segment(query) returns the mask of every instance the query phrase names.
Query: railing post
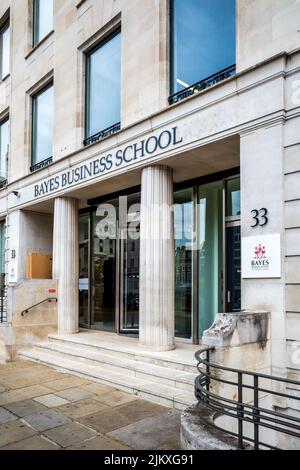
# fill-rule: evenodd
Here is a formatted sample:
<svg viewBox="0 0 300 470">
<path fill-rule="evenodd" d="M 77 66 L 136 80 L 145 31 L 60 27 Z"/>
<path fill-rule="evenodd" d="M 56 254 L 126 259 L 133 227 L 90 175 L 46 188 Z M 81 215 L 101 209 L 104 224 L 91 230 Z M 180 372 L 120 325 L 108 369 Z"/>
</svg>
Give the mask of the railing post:
<svg viewBox="0 0 300 470">
<path fill-rule="evenodd" d="M 259 406 L 259 382 L 258 384 L 259 379 L 257 375 L 254 375 L 254 408 L 255 408 L 253 412 L 254 430 L 254 446 L 255 450 L 259 450 L 259 425 L 260 419 L 259 417 L 260 413 L 258 408 Z"/>
<path fill-rule="evenodd" d="M 242 372 L 238 371 L 238 404 L 237 408 L 238 422 L 238 446 L 240 450 L 244 450 L 243 437 L 243 422 L 244 416 L 243 395 L 243 379 Z"/>
<path fill-rule="evenodd" d="M 207 360 L 206 371 L 207 375 L 206 378 L 206 389 L 209 394 L 210 388 L 210 356 L 210 351 L 208 348 L 207 353 L 206 361 Z"/>
</svg>

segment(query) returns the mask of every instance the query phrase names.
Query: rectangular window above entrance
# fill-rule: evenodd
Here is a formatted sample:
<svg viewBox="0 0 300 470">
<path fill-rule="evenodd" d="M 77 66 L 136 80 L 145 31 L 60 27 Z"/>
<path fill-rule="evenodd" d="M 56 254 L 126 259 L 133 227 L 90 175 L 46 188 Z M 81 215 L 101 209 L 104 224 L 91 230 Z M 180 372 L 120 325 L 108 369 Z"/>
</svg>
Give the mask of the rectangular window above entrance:
<svg viewBox="0 0 300 470">
<path fill-rule="evenodd" d="M 34 171 L 46 166 L 52 162 L 53 148 L 53 85 L 51 84 L 32 97 L 32 145 L 31 166 L 30 170 Z"/>
<path fill-rule="evenodd" d="M 0 189 L 4 187 L 6 185 L 7 181 L 7 166 L 9 150 L 9 121 L 7 118 L 6 120 L 1 122 L 0 125 Z"/>
<path fill-rule="evenodd" d="M 10 70 L 10 28 L 8 20 L 1 28 L 0 26 L 0 80 L 2 80 L 9 74 Z"/>
<path fill-rule="evenodd" d="M 235 0 L 171 0 L 171 96 L 168 103 L 173 104 L 185 98 L 203 90 L 235 74 L 236 52 L 236 30 L 235 26 L 236 16 Z"/>
<path fill-rule="evenodd" d="M 118 32 L 109 38 L 94 50 L 87 54 L 87 59 L 86 106 L 86 138 L 83 145 L 88 145 L 111 135 L 121 129 L 120 119 L 121 83 L 121 34 L 119 30 Z"/>
<path fill-rule="evenodd" d="M 52 31 L 53 27 L 53 0 L 34 0 L 33 7 L 33 45 L 35 46 Z"/>
</svg>

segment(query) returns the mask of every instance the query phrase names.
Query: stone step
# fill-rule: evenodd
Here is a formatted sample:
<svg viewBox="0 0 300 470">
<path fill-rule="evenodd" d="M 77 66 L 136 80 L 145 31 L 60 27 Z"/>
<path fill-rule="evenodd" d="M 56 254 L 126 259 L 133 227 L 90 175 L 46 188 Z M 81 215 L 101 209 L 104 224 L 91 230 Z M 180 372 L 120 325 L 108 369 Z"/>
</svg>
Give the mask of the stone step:
<svg viewBox="0 0 300 470">
<path fill-rule="evenodd" d="M 181 390 L 177 388 L 155 383 L 136 377 L 112 372 L 104 369 L 98 365 L 93 365 L 81 362 L 77 358 L 71 359 L 61 356 L 53 351 L 47 350 L 40 348 L 34 348 L 27 350 L 19 351 L 19 358 L 25 360 L 29 360 L 43 364 L 65 372 L 70 372 L 76 375 L 105 384 L 126 392 L 134 394 L 146 400 L 152 401 L 182 410 L 189 406 L 195 402 L 194 394 L 188 391 Z"/>
<path fill-rule="evenodd" d="M 188 391 L 193 392 L 194 388 L 194 383 L 197 373 L 186 372 L 171 368 L 158 366 L 135 359 L 121 358 L 98 351 L 93 351 L 81 345 L 71 345 L 49 342 L 44 342 L 36 345 L 35 348 L 52 351 L 52 352 L 71 359 L 76 359 L 84 363 L 100 366 L 103 369 L 120 374 L 124 374 L 169 386 Z"/>
<path fill-rule="evenodd" d="M 137 342 L 133 339 L 131 343 L 128 337 L 125 339 L 118 337 L 118 341 L 112 341 L 109 339 L 106 340 L 101 337 L 101 342 L 96 334 L 94 338 L 92 334 L 83 334 L 60 336 L 51 334 L 49 337 L 49 342 L 69 345 L 71 346 L 80 345 L 92 351 L 97 351 L 117 357 L 119 359 L 121 358 L 141 361 L 162 367 L 173 368 L 181 371 L 193 373 L 197 372 L 196 365 L 196 361 L 194 357 L 194 351 L 191 351 L 188 358 L 181 356 L 179 346 L 175 349 L 176 353 L 172 351 L 165 353 L 156 353 L 139 350 L 137 346 Z"/>
</svg>

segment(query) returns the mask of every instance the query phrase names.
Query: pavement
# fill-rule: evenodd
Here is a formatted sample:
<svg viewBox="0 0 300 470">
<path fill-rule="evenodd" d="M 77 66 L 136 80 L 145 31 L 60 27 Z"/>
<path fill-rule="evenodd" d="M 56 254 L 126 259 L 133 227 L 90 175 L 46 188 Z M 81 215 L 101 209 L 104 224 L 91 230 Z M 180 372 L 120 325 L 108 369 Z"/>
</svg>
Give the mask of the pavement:
<svg viewBox="0 0 300 470">
<path fill-rule="evenodd" d="M 79 450 L 180 450 L 180 414 L 173 409 L 140 399 L 134 395 L 119 391 L 111 387 L 67 373 L 60 372 L 39 364 L 23 361 L 19 361 L 0 365 L 0 450 L 58 450 L 62 449 Z"/>
</svg>

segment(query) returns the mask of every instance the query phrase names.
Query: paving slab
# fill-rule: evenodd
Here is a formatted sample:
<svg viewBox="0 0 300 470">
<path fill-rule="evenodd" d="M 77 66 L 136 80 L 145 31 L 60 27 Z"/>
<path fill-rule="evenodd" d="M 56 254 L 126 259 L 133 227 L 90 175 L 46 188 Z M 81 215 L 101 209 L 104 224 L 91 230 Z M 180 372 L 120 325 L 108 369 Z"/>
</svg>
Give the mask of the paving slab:
<svg viewBox="0 0 300 470">
<path fill-rule="evenodd" d="M 50 388 L 56 391 L 59 391 L 80 386 L 88 383 L 88 381 L 75 376 L 71 376 L 57 380 L 46 382 L 43 384 Z"/>
<path fill-rule="evenodd" d="M 30 437 L 36 434 L 37 432 L 19 420 L 14 421 L 4 424 L 0 424 L 0 448 L 12 443 L 20 441 Z"/>
<path fill-rule="evenodd" d="M 130 419 L 123 415 L 114 408 L 109 408 L 101 411 L 84 417 L 77 420 L 83 424 L 96 430 L 103 434 L 107 433 L 116 429 L 126 426 L 131 423 Z"/>
<path fill-rule="evenodd" d="M 27 423 L 35 429 L 42 432 L 47 430 L 67 424 L 71 423 L 71 419 L 56 411 L 47 409 L 46 411 L 42 411 L 26 417 L 24 419 L 26 423 Z"/>
<path fill-rule="evenodd" d="M 10 444 L 0 449 L 3 450 L 59 450 L 60 448 L 58 445 L 50 442 L 45 438 L 41 436 L 34 436 L 23 440 L 16 443 Z"/>
<path fill-rule="evenodd" d="M 111 407 L 118 406 L 136 400 L 136 396 L 120 391 L 115 390 L 108 393 L 107 392 L 102 394 L 96 395 L 93 400 L 99 401 L 99 402 Z"/>
<path fill-rule="evenodd" d="M 41 396 L 35 398 L 34 400 L 48 408 L 55 408 L 69 403 L 69 401 L 60 397 L 55 394 L 49 394 Z"/>
<path fill-rule="evenodd" d="M 84 400 L 76 402 L 70 403 L 59 408 L 60 412 L 69 417 L 75 419 L 90 415 L 92 414 L 108 408 L 107 405 L 101 403 L 92 399 L 87 399 L 89 400 Z"/>
<path fill-rule="evenodd" d="M 110 436 L 137 450 L 169 449 L 167 450 L 180 449 L 180 413 L 174 410 L 170 410 L 145 419 L 120 429 L 115 430 L 109 433 Z"/>
<path fill-rule="evenodd" d="M 131 448 L 120 442 L 107 436 L 100 435 L 94 438 L 88 440 L 84 442 L 68 447 L 67 450 L 132 450 Z"/>
<path fill-rule="evenodd" d="M 47 437 L 64 448 L 81 443 L 97 435 L 97 431 L 90 429 L 83 425 L 75 422 L 64 426 L 57 427 L 46 432 L 43 435 Z"/>
<path fill-rule="evenodd" d="M 86 399 L 95 397 L 95 394 L 81 387 L 74 387 L 76 388 L 71 388 L 61 391 L 57 391 L 56 394 L 57 395 L 71 402 L 74 402 Z"/>
<path fill-rule="evenodd" d="M 40 411 L 47 409 L 45 406 L 31 399 L 20 401 L 19 401 L 5 405 L 4 406 L 5 408 L 16 415 L 21 418 L 28 416 Z"/>
<path fill-rule="evenodd" d="M 135 400 L 117 407 L 116 409 L 124 416 L 125 416 L 133 423 L 137 421 L 141 420 L 154 415 L 158 413 L 163 413 L 169 409 L 164 406 L 155 403 L 139 399 Z"/>
<path fill-rule="evenodd" d="M 14 376 L 10 376 L 3 379 L 3 384 L 9 389 L 14 390 L 26 387 L 32 385 L 41 385 L 45 382 L 49 382 L 51 380 L 57 380 L 58 376 L 57 374 L 53 375 L 44 373 L 36 373 L 32 372 L 29 374 L 24 375 L 24 377 L 20 377 L 19 370 Z"/>
<path fill-rule="evenodd" d="M 12 390 L 5 392 L 0 395 L 0 406 L 19 401 L 32 398 L 50 393 L 51 391 L 50 389 L 42 385 L 33 385 L 28 387 L 22 388 L 16 390 Z"/>
<path fill-rule="evenodd" d="M 11 421 L 16 421 L 14 420 L 19 419 L 15 415 L 4 408 L 0 407 L 0 424 L 4 424 Z"/>
</svg>

